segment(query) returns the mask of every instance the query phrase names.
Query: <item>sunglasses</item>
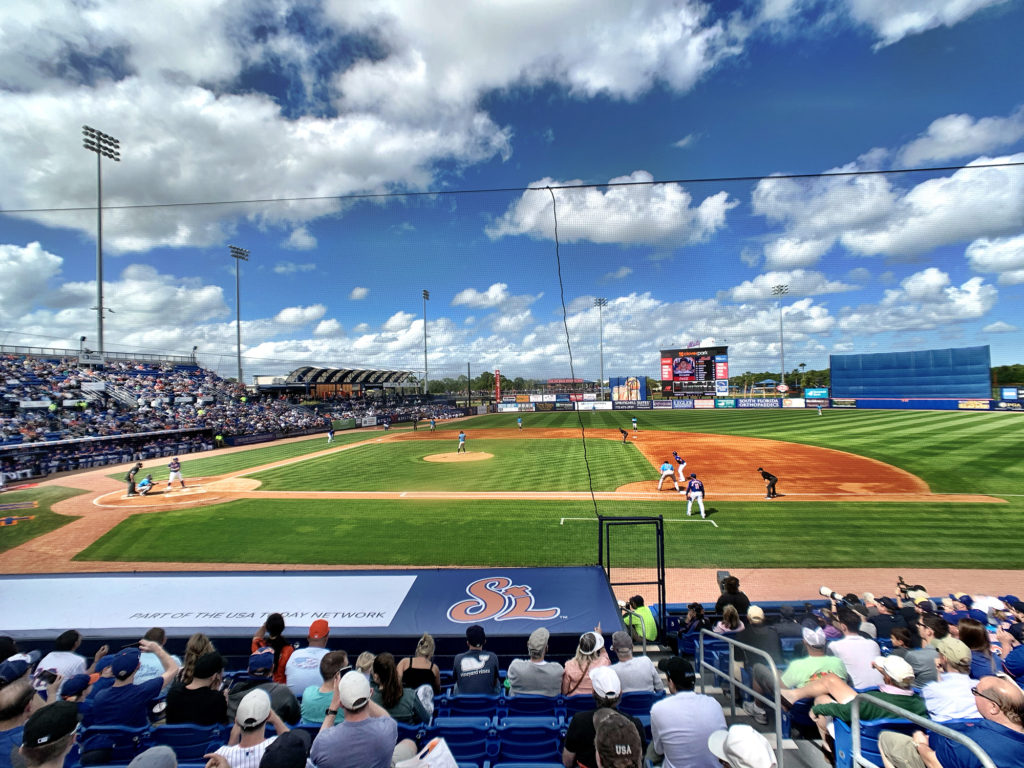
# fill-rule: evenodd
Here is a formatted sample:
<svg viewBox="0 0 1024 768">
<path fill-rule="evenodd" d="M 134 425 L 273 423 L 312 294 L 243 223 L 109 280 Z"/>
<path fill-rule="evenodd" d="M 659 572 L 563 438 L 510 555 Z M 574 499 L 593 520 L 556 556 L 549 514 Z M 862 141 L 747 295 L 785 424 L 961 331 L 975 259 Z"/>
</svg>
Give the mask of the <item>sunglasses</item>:
<svg viewBox="0 0 1024 768">
<path fill-rule="evenodd" d="M 996 704 L 1001 708 L 1002 706 L 1001 702 L 991 697 L 986 695 L 983 692 L 979 691 L 977 687 L 971 687 L 971 693 L 976 696 L 980 697 L 989 701 Z"/>
</svg>

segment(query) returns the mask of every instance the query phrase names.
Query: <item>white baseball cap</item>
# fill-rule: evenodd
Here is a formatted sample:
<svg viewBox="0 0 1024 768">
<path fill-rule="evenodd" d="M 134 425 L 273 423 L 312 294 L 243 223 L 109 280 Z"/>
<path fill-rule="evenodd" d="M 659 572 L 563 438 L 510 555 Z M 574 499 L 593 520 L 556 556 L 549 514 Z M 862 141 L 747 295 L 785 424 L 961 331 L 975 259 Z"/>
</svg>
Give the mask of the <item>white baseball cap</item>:
<svg viewBox="0 0 1024 768">
<path fill-rule="evenodd" d="M 369 701 L 371 694 L 370 686 L 366 677 L 359 671 L 353 670 L 343 676 L 339 684 L 339 690 L 342 707 L 353 712 L 362 709 Z"/>
<path fill-rule="evenodd" d="M 251 691 L 245 695 L 239 704 L 235 718 L 236 723 L 244 728 L 255 728 L 267 720 L 271 711 L 271 703 L 270 698 L 266 691 L 258 688 Z"/>
<path fill-rule="evenodd" d="M 720 730 L 713 733 L 708 737 L 708 749 L 718 759 L 729 763 L 732 768 L 772 768 L 777 765 L 775 753 L 764 736 L 745 723 L 732 726 L 729 730 Z"/>
<path fill-rule="evenodd" d="M 621 693 L 621 683 L 617 673 L 608 666 L 601 666 L 590 670 L 589 674 L 595 694 L 603 698 L 609 698 L 618 697 Z"/>
</svg>

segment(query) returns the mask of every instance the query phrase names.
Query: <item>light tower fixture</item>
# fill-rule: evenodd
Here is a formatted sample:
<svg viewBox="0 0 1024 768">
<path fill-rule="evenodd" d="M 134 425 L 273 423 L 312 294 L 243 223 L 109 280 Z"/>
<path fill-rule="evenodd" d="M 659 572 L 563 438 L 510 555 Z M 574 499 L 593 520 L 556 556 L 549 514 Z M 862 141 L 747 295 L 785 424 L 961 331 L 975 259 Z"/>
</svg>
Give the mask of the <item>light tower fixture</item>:
<svg viewBox="0 0 1024 768">
<path fill-rule="evenodd" d="M 235 259 L 236 283 L 236 337 L 237 359 L 237 379 L 239 384 L 244 384 L 241 353 L 240 299 L 240 262 L 249 260 L 250 251 L 233 245 L 229 245 L 229 255 Z"/>
<path fill-rule="evenodd" d="M 423 325 L 424 347 L 424 370 L 423 393 L 426 397 L 428 393 L 428 366 L 427 343 L 427 326 L 426 303 L 430 298 L 429 290 L 422 289 L 423 307 L 423 317 L 424 321 Z"/>
<path fill-rule="evenodd" d="M 604 394 L 604 381 L 603 354 L 603 309 L 609 301 L 605 298 L 600 297 L 594 299 L 594 305 L 599 309 L 599 337 L 600 359 L 599 399 L 603 401 L 605 399 Z"/>
<path fill-rule="evenodd" d="M 96 154 L 97 202 L 96 264 L 97 278 L 97 306 L 98 352 L 102 355 L 105 349 L 104 342 L 103 269 L 102 234 L 102 184 L 101 159 L 105 157 L 115 162 L 120 162 L 120 142 L 115 138 L 89 126 L 82 126 L 83 148 Z"/>
<path fill-rule="evenodd" d="M 785 382 L 784 341 L 783 318 L 783 308 L 780 300 L 779 309 L 780 335 L 780 351 L 781 379 L 783 386 Z M 772 295 L 781 297 L 789 293 L 789 284 L 777 284 L 772 287 Z"/>
</svg>

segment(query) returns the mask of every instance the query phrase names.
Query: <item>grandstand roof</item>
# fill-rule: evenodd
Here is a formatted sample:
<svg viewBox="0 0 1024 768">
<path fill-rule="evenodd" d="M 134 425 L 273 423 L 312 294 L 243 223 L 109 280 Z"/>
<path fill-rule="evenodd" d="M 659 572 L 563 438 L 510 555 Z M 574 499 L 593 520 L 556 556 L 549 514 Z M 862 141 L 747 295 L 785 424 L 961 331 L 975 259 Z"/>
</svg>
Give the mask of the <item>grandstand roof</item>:
<svg viewBox="0 0 1024 768">
<path fill-rule="evenodd" d="M 399 384 L 408 380 L 413 374 L 407 371 L 361 369 L 340 369 L 303 366 L 292 371 L 286 378 L 286 383 L 291 384 L 361 384 L 365 385 L 380 384 Z"/>
</svg>

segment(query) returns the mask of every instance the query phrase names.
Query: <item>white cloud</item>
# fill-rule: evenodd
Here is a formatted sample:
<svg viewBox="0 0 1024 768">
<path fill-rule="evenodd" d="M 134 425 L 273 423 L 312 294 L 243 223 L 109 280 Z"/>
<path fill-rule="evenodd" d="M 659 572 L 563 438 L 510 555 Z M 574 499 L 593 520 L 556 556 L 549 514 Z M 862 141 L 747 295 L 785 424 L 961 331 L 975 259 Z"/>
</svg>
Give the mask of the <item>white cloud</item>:
<svg viewBox="0 0 1024 768">
<path fill-rule="evenodd" d="M 451 302 L 452 306 L 465 306 L 477 308 L 491 308 L 496 307 L 509 299 L 508 285 L 504 283 L 495 283 L 482 293 L 473 288 L 466 288 L 458 293 Z"/>
<path fill-rule="evenodd" d="M 282 243 L 282 247 L 293 250 L 311 250 L 317 246 L 317 238 L 311 234 L 305 226 L 301 226 L 294 229 L 286 240 Z"/>
<path fill-rule="evenodd" d="M 983 327 L 982 331 L 986 333 L 1007 333 L 1019 331 L 1018 327 L 1003 321 L 997 321 Z"/>
<path fill-rule="evenodd" d="M 847 275 L 847 279 L 859 283 L 868 283 L 871 279 L 871 272 L 867 268 L 861 267 L 850 269 Z"/>
<path fill-rule="evenodd" d="M 607 273 L 602 277 L 604 282 L 622 280 L 634 272 L 629 266 L 621 266 L 617 269 Z"/>
<path fill-rule="evenodd" d="M 568 243 L 584 241 L 630 245 L 666 245 L 679 246 L 703 242 L 725 225 L 726 213 L 738 204 L 724 190 L 708 197 L 695 207 L 691 207 L 694 198 L 679 184 L 649 184 L 654 178 L 648 171 L 635 171 L 628 176 L 614 178 L 608 183 L 629 185 L 603 188 L 558 189 L 554 191 L 557 207 L 559 241 Z M 554 239 L 554 225 L 551 194 L 543 187 L 582 184 L 579 180 L 564 182 L 546 178 L 536 182 L 492 224 L 484 230 L 491 239 L 514 235 L 526 235 L 539 239 Z"/>
<path fill-rule="evenodd" d="M 4 275 L 0 283 L 0 317 L 8 327 L 32 308 L 39 299 L 47 290 L 49 280 L 60 273 L 63 262 L 62 258 L 45 250 L 39 242 L 32 242 L 24 246 L 9 244 L 0 244 L 0 274 Z"/>
<path fill-rule="evenodd" d="M 348 296 L 349 300 L 357 301 L 365 299 L 369 294 L 369 289 L 361 286 L 355 286 L 350 292 Z"/>
<path fill-rule="evenodd" d="M 1007 117 L 988 117 L 976 119 L 966 114 L 950 114 L 933 121 L 925 132 L 902 148 L 900 155 L 905 166 L 914 166 L 928 162 L 941 161 L 987 153 L 1009 147 L 1024 138 L 1024 108 L 1019 108 Z"/>
<path fill-rule="evenodd" d="M 408 330 L 414 323 L 419 323 L 422 330 L 422 319 L 417 318 L 414 314 L 402 311 L 400 311 L 390 316 L 383 326 L 383 330 L 392 332 Z"/>
<path fill-rule="evenodd" d="M 678 140 L 672 144 L 673 147 L 678 148 L 685 148 L 693 144 L 697 139 L 697 134 L 691 133 Z"/>
<path fill-rule="evenodd" d="M 284 261 L 276 263 L 273 270 L 276 274 L 292 274 L 302 272 L 308 272 L 316 270 L 316 263 L 303 263 L 299 264 L 288 261 Z"/>
<path fill-rule="evenodd" d="M 856 286 L 846 284 L 839 281 L 829 280 L 824 273 L 800 269 L 784 272 L 769 272 L 758 276 L 726 291 L 720 293 L 721 297 L 737 301 L 747 301 L 773 298 L 772 291 L 773 286 L 781 284 L 789 285 L 789 294 L 796 296 L 809 296 L 844 292 L 856 289 Z"/>
<path fill-rule="evenodd" d="M 326 312 L 326 307 L 321 304 L 307 306 L 289 307 L 281 310 L 274 318 L 274 322 L 292 326 L 299 326 L 320 320 Z"/>
<path fill-rule="evenodd" d="M 985 273 L 998 273 L 998 283 L 1005 285 L 1012 285 L 1024 283 L 1024 234 L 1015 237 L 990 239 L 983 238 L 970 243 L 966 250 L 966 256 L 970 265 L 975 271 Z"/>
<path fill-rule="evenodd" d="M 340 323 L 335 318 L 331 318 L 320 321 L 314 331 L 314 336 L 319 337 L 334 337 L 343 335 L 343 329 Z"/>
<path fill-rule="evenodd" d="M 891 45 L 910 35 L 918 34 L 942 26 L 951 27 L 985 8 L 1002 4 L 1007 0 L 900 0 L 896 2 L 889 0 L 848 0 L 848 11 L 854 20 L 871 28 L 879 39 L 876 48 Z"/>
</svg>

